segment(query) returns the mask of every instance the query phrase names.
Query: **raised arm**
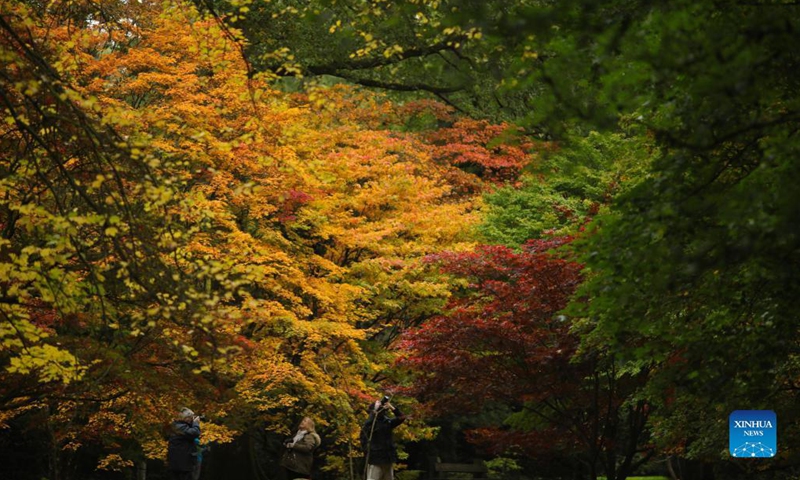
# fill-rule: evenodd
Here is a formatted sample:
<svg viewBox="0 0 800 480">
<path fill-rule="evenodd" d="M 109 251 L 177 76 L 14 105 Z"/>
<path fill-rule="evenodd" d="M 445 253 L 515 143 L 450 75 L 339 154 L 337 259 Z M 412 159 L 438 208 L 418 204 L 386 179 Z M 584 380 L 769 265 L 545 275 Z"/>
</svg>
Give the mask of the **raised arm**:
<svg viewBox="0 0 800 480">
<path fill-rule="evenodd" d="M 198 423 L 189 424 L 182 422 L 177 422 L 174 425 L 175 434 L 186 437 L 194 439 L 195 438 L 199 438 L 201 433 L 200 427 Z"/>
<path fill-rule="evenodd" d="M 406 418 L 405 414 L 397 407 L 393 407 L 395 417 L 390 420 L 390 425 L 392 429 L 398 426 L 404 422 Z"/>
</svg>

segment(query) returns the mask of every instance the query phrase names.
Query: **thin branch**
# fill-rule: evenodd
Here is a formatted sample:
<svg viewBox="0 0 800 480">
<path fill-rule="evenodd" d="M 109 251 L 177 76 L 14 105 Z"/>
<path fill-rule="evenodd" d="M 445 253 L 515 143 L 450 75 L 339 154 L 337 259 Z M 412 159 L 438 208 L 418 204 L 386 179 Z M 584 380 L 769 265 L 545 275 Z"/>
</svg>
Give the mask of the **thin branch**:
<svg viewBox="0 0 800 480">
<path fill-rule="evenodd" d="M 424 91 L 439 95 L 442 94 L 454 93 L 465 90 L 465 86 L 442 87 L 423 83 L 401 83 L 387 82 L 379 80 L 367 79 L 361 79 L 344 75 L 337 75 L 341 78 L 360 85 L 368 87 L 380 88 L 389 90 L 410 92 L 419 91 Z"/>
</svg>

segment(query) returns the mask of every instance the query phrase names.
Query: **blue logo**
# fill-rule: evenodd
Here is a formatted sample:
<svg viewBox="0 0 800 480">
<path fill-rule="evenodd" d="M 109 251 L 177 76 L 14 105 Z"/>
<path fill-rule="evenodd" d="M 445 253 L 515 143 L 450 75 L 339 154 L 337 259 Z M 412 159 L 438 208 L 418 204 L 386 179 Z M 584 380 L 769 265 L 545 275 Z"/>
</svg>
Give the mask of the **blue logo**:
<svg viewBox="0 0 800 480">
<path fill-rule="evenodd" d="M 732 457 L 741 458 L 765 458 L 774 457 L 777 452 L 777 421 L 775 412 L 770 410 L 738 410 L 731 413 L 729 417 L 729 450 Z"/>
</svg>

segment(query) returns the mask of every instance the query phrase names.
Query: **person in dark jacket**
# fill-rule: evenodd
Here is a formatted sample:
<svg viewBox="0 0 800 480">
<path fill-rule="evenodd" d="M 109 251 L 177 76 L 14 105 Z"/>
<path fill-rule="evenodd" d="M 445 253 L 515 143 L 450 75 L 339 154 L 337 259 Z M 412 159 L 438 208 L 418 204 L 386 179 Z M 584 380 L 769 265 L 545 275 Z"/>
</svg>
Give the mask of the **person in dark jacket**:
<svg viewBox="0 0 800 480">
<path fill-rule="evenodd" d="M 200 417 L 195 415 L 189 408 L 183 408 L 180 412 L 177 419 L 171 424 L 168 442 L 167 458 L 168 468 L 174 480 L 192 480 L 192 473 L 194 469 L 196 461 L 196 448 L 195 439 L 200 437 Z"/>
<path fill-rule="evenodd" d="M 361 441 L 367 466 L 366 480 L 393 480 L 393 465 L 397 460 L 397 452 L 393 437 L 393 430 L 405 421 L 405 416 L 399 409 L 390 403 L 388 397 L 384 397 L 384 399 L 376 401 L 371 407 L 369 417 L 362 426 L 361 433 Z M 390 417 L 389 412 L 394 412 Z"/>
<path fill-rule="evenodd" d="M 294 437 L 287 439 L 284 444 L 288 451 L 287 453 L 294 457 L 292 462 L 285 461 L 286 455 L 282 464 L 287 470 L 287 478 L 292 479 L 302 478 L 303 479 L 310 479 L 313 468 L 313 451 L 321 444 L 321 440 L 319 436 L 315 431 L 315 425 L 313 421 L 310 417 L 305 417 L 301 422 L 297 431 Z"/>
</svg>

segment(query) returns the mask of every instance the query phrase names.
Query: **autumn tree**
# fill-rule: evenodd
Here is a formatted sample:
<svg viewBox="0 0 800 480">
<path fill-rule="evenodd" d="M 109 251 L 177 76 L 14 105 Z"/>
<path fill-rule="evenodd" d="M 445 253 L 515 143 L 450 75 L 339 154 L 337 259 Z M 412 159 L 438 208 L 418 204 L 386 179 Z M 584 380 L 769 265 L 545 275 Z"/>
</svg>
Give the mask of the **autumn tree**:
<svg viewBox="0 0 800 480">
<path fill-rule="evenodd" d="M 235 33 L 183 4 L 146 2 L 56 3 L 51 7 L 4 5 L 3 56 L 11 61 L 3 76 L 4 128 L 3 272 L 3 420 L 8 424 L 48 427 L 53 455 L 49 476 L 66 479 L 73 473 L 57 466 L 88 450 L 102 453 L 98 466 L 115 470 L 165 453 L 159 430 L 177 406 L 188 404 L 209 416 L 205 439 L 226 442 L 250 428 L 288 429 L 296 416 L 311 412 L 337 441 L 331 447 L 328 468 L 344 471 L 366 400 L 376 395 L 392 355 L 383 348 L 402 331 L 439 311 L 448 293 L 447 282 L 421 260 L 442 249 L 466 250 L 471 245 L 470 227 L 477 219 L 476 190 L 465 191 L 455 184 L 457 150 L 440 156 L 443 147 L 424 135 L 396 128 L 402 121 L 383 122 L 379 115 L 399 118 L 393 102 L 347 88 L 317 89 L 290 97 L 269 87 L 268 77 L 250 76 Z M 464 143 L 464 150 L 481 149 L 481 160 L 492 166 L 489 135 Z M 412 439 L 428 434 L 418 422 L 405 432 Z M 489 124 L 462 124 L 457 131 L 486 130 Z M 516 148 L 513 161 L 523 162 L 527 152 Z"/>
<path fill-rule="evenodd" d="M 648 458 L 644 426 L 648 413 L 643 403 L 630 402 L 627 396 L 636 384 L 636 378 L 619 371 L 609 353 L 580 358 L 576 356 L 579 338 L 571 332 L 572 320 L 561 314 L 581 280 L 580 265 L 549 252 L 569 240 L 565 238 L 529 241 L 518 254 L 503 246 L 482 246 L 474 252 L 458 254 L 442 254 L 432 257 L 460 286 L 449 303 L 447 312 L 406 333 L 401 344 L 404 353 L 399 365 L 415 372 L 410 391 L 421 399 L 434 416 L 492 411 L 506 413 L 502 423 L 475 424 L 468 438 L 490 452 L 538 460 L 552 474 L 558 473 L 554 465 L 566 459 L 575 461 L 574 472 L 596 478 L 601 471 L 610 478 L 624 478 Z"/>
<path fill-rule="evenodd" d="M 211 213 L 198 210 L 183 193 L 179 159 L 161 156 L 148 146 L 147 137 L 118 110 L 107 109 L 95 96 L 88 95 L 80 74 L 95 54 L 130 39 L 133 29 L 72 28 L 74 18 L 92 25 L 89 5 L 73 2 L 48 6 L 3 3 L 2 34 L 3 75 L 2 79 L 3 123 L 2 241 L 0 251 L 3 267 L 2 324 L 3 422 L 22 414 L 48 428 L 53 451 L 63 450 L 67 456 L 89 439 L 138 437 L 135 449 L 125 460 L 114 453 L 99 462 L 101 466 L 119 467 L 148 454 L 148 444 L 160 443 L 160 416 L 182 402 L 196 402 L 205 382 L 183 382 L 191 372 L 209 371 L 226 361 L 227 334 L 213 327 L 233 314 L 226 306 L 241 283 L 218 260 L 196 257 L 187 249 L 190 236 L 206 231 Z M 58 456 L 50 459 L 50 477 L 68 478 Z"/>
</svg>

